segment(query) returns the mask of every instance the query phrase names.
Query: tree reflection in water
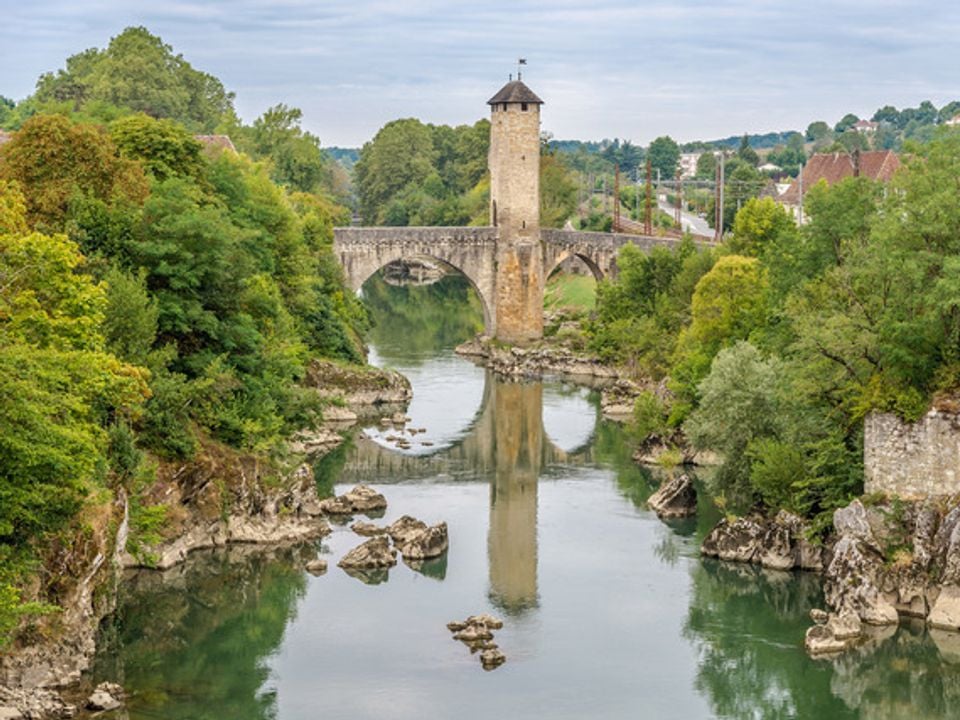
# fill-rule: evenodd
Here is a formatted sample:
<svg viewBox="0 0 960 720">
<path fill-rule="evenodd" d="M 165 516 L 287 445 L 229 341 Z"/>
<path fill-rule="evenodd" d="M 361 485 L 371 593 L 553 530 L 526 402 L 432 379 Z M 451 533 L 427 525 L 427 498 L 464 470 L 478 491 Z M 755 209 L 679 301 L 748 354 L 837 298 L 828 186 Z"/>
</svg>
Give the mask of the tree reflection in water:
<svg viewBox="0 0 960 720">
<path fill-rule="evenodd" d="M 265 550 L 249 546 L 238 546 L 227 549 L 194 553 L 188 563 L 165 572 L 139 572 L 122 584 L 118 612 L 102 626 L 94 678 L 117 681 L 136 691 L 129 701 L 131 717 L 190 718 L 194 720 L 263 720 L 276 717 L 276 699 L 270 688 L 266 659 L 279 648 L 287 624 L 293 619 L 298 601 L 305 593 L 306 579 L 301 569 L 307 558 L 315 556 L 315 548 Z"/>
</svg>

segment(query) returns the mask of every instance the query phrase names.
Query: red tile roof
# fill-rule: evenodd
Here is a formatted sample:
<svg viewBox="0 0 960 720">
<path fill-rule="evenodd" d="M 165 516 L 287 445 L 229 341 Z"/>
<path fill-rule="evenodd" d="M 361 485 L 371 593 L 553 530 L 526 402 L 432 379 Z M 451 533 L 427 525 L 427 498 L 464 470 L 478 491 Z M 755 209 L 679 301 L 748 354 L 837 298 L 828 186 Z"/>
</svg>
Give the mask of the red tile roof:
<svg viewBox="0 0 960 720">
<path fill-rule="evenodd" d="M 828 154 L 818 153 L 810 158 L 804 167 L 802 175 L 803 195 L 820 180 L 824 180 L 830 185 L 855 175 L 854 158 L 848 153 L 832 153 Z M 876 181 L 887 182 L 901 165 L 896 153 L 889 151 L 864 151 L 859 154 L 859 175 Z M 795 179 L 786 191 L 779 197 L 780 201 L 789 204 L 797 204 L 799 200 L 799 182 Z"/>
</svg>

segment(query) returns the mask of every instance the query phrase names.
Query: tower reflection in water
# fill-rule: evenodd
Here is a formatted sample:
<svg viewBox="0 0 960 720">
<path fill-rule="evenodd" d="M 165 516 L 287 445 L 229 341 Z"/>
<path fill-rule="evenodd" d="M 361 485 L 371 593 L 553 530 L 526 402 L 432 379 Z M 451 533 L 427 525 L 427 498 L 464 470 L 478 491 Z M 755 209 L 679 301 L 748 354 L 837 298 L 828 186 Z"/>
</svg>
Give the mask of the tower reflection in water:
<svg viewBox="0 0 960 720">
<path fill-rule="evenodd" d="M 492 411 L 495 461 L 490 491 L 490 517 L 488 537 L 490 596 L 494 603 L 509 613 L 518 613 L 537 605 L 537 511 L 538 481 L 542 465 L 543 448 L 542 385 L 493 382 L 488 384 L 491 396 L 487 398 Z"/>
</svg>

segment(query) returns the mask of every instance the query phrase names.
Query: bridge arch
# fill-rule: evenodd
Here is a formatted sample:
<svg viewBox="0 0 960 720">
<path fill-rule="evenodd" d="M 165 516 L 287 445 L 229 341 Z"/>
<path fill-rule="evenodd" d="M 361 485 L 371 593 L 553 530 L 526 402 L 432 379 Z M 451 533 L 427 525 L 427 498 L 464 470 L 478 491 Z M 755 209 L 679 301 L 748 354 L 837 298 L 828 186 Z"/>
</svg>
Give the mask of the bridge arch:
<svg viewBox="0 0 960 720">
<path fill-rule="evenodd" d="M 425 228 L 397 227 L 393 228 L 339 228 L 335 230 L 334 251 L 340 262 L 348 285 L 356 292 L 377 271 L 392 262 L 417 258 L 427 258 L 446 268 L 453 269 L 464 276 L 477 293 L 481 303 L 486 333 L 492 336 L 496 331 L 495 280 L 496 272 L 495 261 L 498 232 L 496 228 L 453 228 L 431 227 Z"/>
<path fill-rule="evenodd" d="M 544 278 L 547 279 L 553 274 L 562 263 L 572 257 L 576 258 L 583 262 L 590 271 L 596 281 L 599 282 L 603 280 L 605 276 L 603 271 L 593 258 L 584 253 L 566 249 L 560 251 L 557 255 L 546 259 L 550 264 L 545 267 Z"/>
</svg>

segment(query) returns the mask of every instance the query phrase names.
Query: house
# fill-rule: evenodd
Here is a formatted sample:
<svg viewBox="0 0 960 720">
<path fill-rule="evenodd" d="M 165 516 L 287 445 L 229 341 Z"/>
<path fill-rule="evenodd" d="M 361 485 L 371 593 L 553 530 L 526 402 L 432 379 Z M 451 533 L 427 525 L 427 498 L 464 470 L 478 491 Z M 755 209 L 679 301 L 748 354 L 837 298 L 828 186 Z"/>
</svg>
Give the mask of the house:
<svg viewBox="0 0 960 720">
<path fill-rule="evenodd" d="M 830 185 L 850 177 L 861 176 L 880 182 L 888 182 L 900 166 L 900 162 L 896 153 L 889 150 L 856 152 L 852 154 L 844 153 L 819 153 L 812 156 L 803 168 L 800 177 L 792 182 L 785 192 L 779 195 L 777 201 L 782 205 L 801 223 L 805 220 L 801 215 L 802 201 L 807 192 L 821 180 Z"/>
<path fill-rule="evenodd" d="M 879 123 L 866 120 L 860 120 L 852 126 L 853 130 L 862 134 L 867 134 L 876 132 L 879 127 Z"/>
<path fill-rule="evenodd" d="M 960 126 L 960 112 L 949 119 L 950 120 L 945 121 L 945 125 L 950 126 Z"/>
<path fill-rule="evenodd" d="M 681 153 L 679 160 L 679 165 L 682 178 L 686 179 L 696 177 L 697 165 L 700 157 L 700 153 Z"/>
</svg>

